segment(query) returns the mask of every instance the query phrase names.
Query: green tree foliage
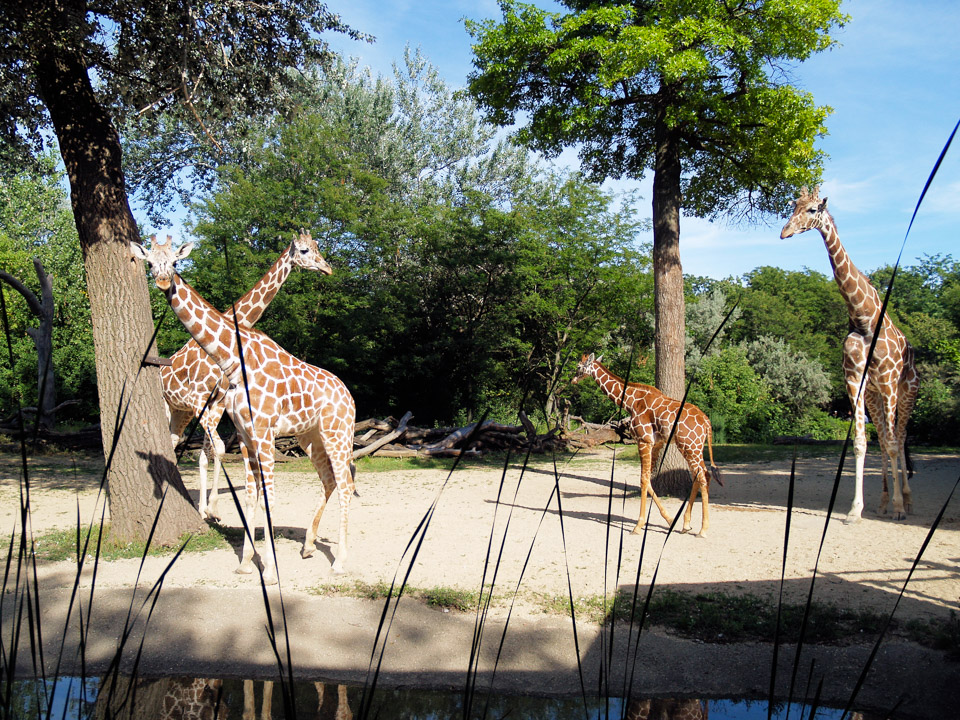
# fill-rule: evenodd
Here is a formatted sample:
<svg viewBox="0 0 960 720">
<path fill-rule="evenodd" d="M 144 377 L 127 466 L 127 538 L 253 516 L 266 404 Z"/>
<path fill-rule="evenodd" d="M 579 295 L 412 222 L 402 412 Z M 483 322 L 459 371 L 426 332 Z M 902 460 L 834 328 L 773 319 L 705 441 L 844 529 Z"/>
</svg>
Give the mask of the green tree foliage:
<svg viewBox="0 0 960 720">
<path fill-rule="evenodd" d="M 95 373 L 90 324 L 90 311 L 78 238 L 67 196 L 51 155 L 39 157 L 37 167 L 9 173 L 0 184 L 0 267 L 38 293 L 32 258 L 39 258 L 46 273 L 52 275 L 55 312 L 53 335 L 53 362 L 57 384 L 57 396 L 62 401 L 72 400 L 78 403 L 60 414 L 61 419 L 89 419 L 97 416 Z M 27 328 L 36 326 L 36 319 L 28 310 L 22 297 L 6 287 L 4 291 L 13 345 L 14 369 L 7 362 L 0 364 L 0 406 L 4 415 L 12 411 L 15 399 L 24 405 L 36 405 L 38 389 L 36 350 L 26 333 Z"/>
<path fill-rule="evenodd" d="M 467 22 L 474 44 L 476 70 L 469 78 L 469 89 L 494 121 L 505 126 L 526 119 L 517 136 L 526 144 L 550 156 L 576 145 L 584 167 L 593 178 L 652 175 L 656 320 L 657 387 L 677 397 L 683 389 L 684 309 L 679 247 L 680 209 L 694 216 L 749 218 L 758 213 L 779 212 L 798 186 L 810 183 L 819 173 L 821 158 L 813 143 L 824 131 L 825 108 L 817 107 L 810 95 L 785 83 L 789 66 L 833 45 L 829 31 L 843 20 L 836 0 L 768 1 L 730 4 L 704 0 L 639 3 L 562 1 L 569 13 L 554 13 L 510 0 L 501 3 L 502 21 Z"/>
<path fill-rule="evenodd" d="M 224 308 L 256 279 L 298 226 L 312 230 L 335 269 L 331 278 L 296 277 L 272 305 L 260 326 L 292 352 L 336 372 L 350 385 L 362 414 L 414 412 L 420 422 L 464 420 L 489 407 L 510 419 L 526 400 L 527 411 L 552 411 L 571 358 L 589 343 L 635 326 L 649 292 L 636 237 L 641 226 L 631 208 L 579 177 L 548 174 L 511 142 L 496 139 L 496 128 L 481 121 L 471 100 L 454 95 L 419 53 L 409 53 L 390 83 L 341 62 L 311 76 L 315 86 L 302 94 L 302 112 L 283 126 L 263 125 L 258 151 L 220 173 L 219 191 L 196 206 L 195 232 L 201 239 L 189 277 L 209 300 Z"/>
</svg>

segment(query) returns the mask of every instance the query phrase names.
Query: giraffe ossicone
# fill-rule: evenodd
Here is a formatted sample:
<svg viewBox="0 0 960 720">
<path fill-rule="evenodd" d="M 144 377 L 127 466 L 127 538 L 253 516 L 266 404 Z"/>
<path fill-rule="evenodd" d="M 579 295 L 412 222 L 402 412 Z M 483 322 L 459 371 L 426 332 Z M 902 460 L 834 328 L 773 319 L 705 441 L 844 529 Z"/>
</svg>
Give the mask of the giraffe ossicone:
<svg viewBox="0 0 960 720">
<path fill-rule="evenodd" d="M 264 583 L 275 584 L 278 580 L 273 540 L 271 508 L 275 505 L 274 468 L 274 441 L 276 434 L 293 435 L 309 456 L 323 485 L 323 492 L 305 536 L 301 554 L 305 559 L 314 553 L 318 525 L 326 503 L 336 489 L 340 504 L 339 547 L 332 569 L 342 573 L 347 555 L 347 530 L 351 497 L 354 492 L 352 454 L 356 407 L 348 388 L 332 373 L 299 360 L 262 332 L 241 326 L 211 306 L 175 272 L 175 264 L 189 254 L 190 246 L 173 251 L 172 243 L 153 243 L 150 248 L 131 242 L 131 253 L 149 264 L 155 281 L 180 321 L 230 381 L 224 396 L 225 409 L 238 431 L 246 476 L 243 508 L 247 529 L 238 573 L 247 574 L 255 570 L 253 535 L 257 511 L 263 510 L 265 552 L 260 553 Z M 240 376 L 241 356 L 245 372 Z"/>
<path fill-rule="evenodd" d="M 222 374 L 210 357 L 192 338 L 170 358 L 172 365 L 161 367 L 160 374 L 164 398 L 167 404 L 171 440 L 176 446 L 192 419 L 199 416 L 204 438 L 198 460 L 200 483 L 199 512 L 205 519 L 219 521 L 219 479 L 225 447 L 217 432 L 217 428 L 224 412 L 223 398 L 226 387 L 221 387 Z M 260 280 L 243 296 L 233 304 L 229 313 L 241 325 L 252 328 L 262 315 L 295 267 L 330 275 L 332 269 L 320 252 L 317 244 L 310 233 L 301 229 Z M 208 469 L 211 456 L 214 461 L 208 502 Z"/>
<path fill-rule="evenodd" d="M 693 505 L 699 492 L 702 503 L 702 525 L 697 537 L 705 537 L 709 526 L 709 484 L 711 477 L 723 486 L 719 470 L 714 464 L 712 450 L 712 427 L 708 417 L 695 405 L 678 401 L 664 394 L 655 387 L 638 383 L 628 383 L 607 369 L 594 354 L 582 355 L 572 382 L 576 384 L 584 377 L 593 377 L 607 396 L 629 413 L 631 430 L 636 440 L 641 461 L 641 506 L 639 518 L 632 532 L 637 534 L 645 526 L 648 494 L 652 499 L 664 520 L 669 523 L 673 522 L 652 487 L 651 480 L 653 462 L 665 445 L 676 422 L 673 440 L 689 466 L 693 482 L 691 492 L 685 508 L 682 532 L 690 532 Z M 708 447 L 710 459 L 709 474 L 703 460 L 704 443 Z"/>
<path fill-rule="evenodd" d="M 914 349 L 887 315 L 880 324 L 882 301 L 878 292 L 866 276 L 856 268 L 840 241 L 834 220 L 827 208 L 827 198 L 820 199 L 818 187 L 809 193 L 804 187 L 795 202 L 791 216 L 781 231 L 781 240 L 816 228 L 821 234 L 833 269 L 835 281 L 847 307 L 851 328 L 843 344 L 843 369 L 847 393 L 854 415 L 855 495 L 845 522 L 849 523 L 861 520 L 863 507 L 863 474 L 867 445 L 865 427 L 867 410 L 875 425 L 881 450 L 882 490 L 879 512 L 885 515 L 889 501 L 888 466 L 892 467 L 894 520 L 903 520 L 911 509 L 912 501 L 909 480 L 912 474 L 906 451 L 907 424 L 916 401 L 920 379 L 915 363 Z M 876 334 L 876 343 L 868 364 L 867 358 Z"/>
</svg>

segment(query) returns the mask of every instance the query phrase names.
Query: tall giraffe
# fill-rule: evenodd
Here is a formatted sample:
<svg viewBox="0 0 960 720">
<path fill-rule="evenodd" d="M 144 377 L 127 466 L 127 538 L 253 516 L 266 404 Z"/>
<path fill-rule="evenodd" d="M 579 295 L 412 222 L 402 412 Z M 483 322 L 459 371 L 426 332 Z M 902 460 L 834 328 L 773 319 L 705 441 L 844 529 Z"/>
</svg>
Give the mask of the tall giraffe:
<svg viewBox="0 0 960 720">
<path fill-rule="evenodd" d="M 632 533 L 639 533 L 645 523 L 648 493 L 668 524 L 672 521 L 651 485 L 652 461 L 658 456 L 669 437 L 681 406 L 680 402 L 665 395 L 655 387 L 638 383 L 628 383 L 607 369 L 594 354 L 582 355 L 572 382 L 576 385 L 584 376 L 592 376 L 607 396 L 629 412 L 631 429 L 636 440 L 641 461 L 641 507 L 639 519 Z M 708 417 L 694 405 L 685 402 L 674 435 L 674 441 L 690 468 L 693 484 L 684 515 L 683 532 L 691 531 L 692 508 L 699 491 L 702 499 L 702 525 L 697 537 L 705 537 L 709 526 L 709 505 L 708 492 L 710 476 L 723 486 L 720 474 L 713 461 L 712 448 L 712 427 Z M 706 442 L 710 457 L 710 471 L 708 475 L 703 460 L 703 448 Z"/>
<path fill-rule="evenodd" d="M 138 243 L 130 243 L 133 255 L 149 264 L 156 284 L 190 334 L 212 358 L 224 376 L 227 387 L 223 399 L 226 411 L 238 430 L 246 474 L 244 512 L 247 528 L 238 574 L 248 574 L 254 571 L 252 538 L 258 509 L 264 510 L 264 539 L 268 551 L 261 554 L 264 583 L 277 583 L 276 561 L 272 549 L 272 510 L 275 506 L 273 466 L 275 434 L 293 435 L 311 459 L 325 489 L 307 532 L 301 554 L 305 559 L 314 553 L 317 529 L 324 507 L 336 489 L 340 504 L 339 546 L 333 569 L 337 574 L 344 571 L 349 506 L 354 487 L 351 466 L 356 407 L 348 389 L 334 374 L 297 359 L 262 332 L 234 324 L 233 320 L 215 309 L 175 272 L 175 264 L 190 254 L 192 242 L 173 249 L 170 237 L 164 244 L 154 240 L 149 250 Z"/>
<path fill-rule="evenodd" d="M 882 456 L 882 493 L 879 512 L 885 514 L 889 499 L 887 465 L 892 467 L 894 519 L 903 520 L 912 508 L 905 443 L 908 420 L 916 401 L 920 378 L 915 366 L 914 352 L 901 331 L 885 316 L 868 368 L 867 356 L 877 328 L 882 302 L 879 294 L 866 276 L 857 269 L 841 244 L 834 220 L 827 209 L 827 198 L 820 199 L 818 188 L 811 194 L 804 188 L 795 203 L 793 213 L 779 236 L 783 239 L 817 228 L 823 238 L 840 292 L 847 306 L 851 329 L 843 345 L 843 368 L 847 392 L 855 417 L 855 493 L 853 503 L 845 521 L 851 523 L 861 520 L 863 505 L 863 471 L 867 445 L 865 433 L 865 411 L 868 410 L 877 430 Z M 866 371 L 866 380 L 861 394 L 861 382 Z"/>
<path fill-rule="evenodd" d="M 173 443 L 176 444 L 194 417 L 198 417 L 205 437 L 199 458 L 200 489 L 199 512 L 205 519 L 220 520 L 218 509 L 218 485 L 224 447 L 216 430 L 224 410 L 220 388 L 221 373 L 210 357 L 192 338 L 170 358 L 172 365 L 161 367 L 160 374 L 163 392 L 169 411 L 169 425 Z M 309 232 L 301 230 L 262 278 L 227 311 L 230 318 L 235 311 L 238 324 L 252 328 L 271 302 L 295 266 L 329 275 L 333 271 L 320 253 L 317 244 Z M 207 501 L 208 460 L 212 455 L 214 463 L 209 502 Z"/>
</svg>

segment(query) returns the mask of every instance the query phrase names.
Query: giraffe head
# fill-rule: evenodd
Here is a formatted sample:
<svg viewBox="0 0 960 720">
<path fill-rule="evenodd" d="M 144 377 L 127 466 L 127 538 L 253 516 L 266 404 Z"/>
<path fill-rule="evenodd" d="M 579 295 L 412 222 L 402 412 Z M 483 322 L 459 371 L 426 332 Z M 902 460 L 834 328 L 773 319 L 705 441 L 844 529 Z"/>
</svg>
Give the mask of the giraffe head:
<svg viewBox="0 0 960 720">
<path fill-rule="evenodd" d="M 602 360 L 602 356 L 599 358 L 595 357 L 594 353 L 590 353 L 582 356 L 577 368 L 574 378 L 572 380 L 572 384 L 576 384 L 585 376 L 595 376 L 596 370 L 596 364 Z"/>
<path fill-rule="evenodd" d="M 319 252 L 318 245 L 309 232 L 301 229 L 299 234 L 295 235 L 288 251 L 293 264 L 306 269 L 316 271 L 326 275 L 332 274 L 332 268 Z"/>
<path fill-rule="evenodd" d="M 794 204 L 794 209 L 790 218 L 782 230 L 780 236 L 782 240 L 811 229 L 824 229 L 826 222 L 826 218 L 830 216 L 827 211 L 827 198 L 819 199 L 819 189 L 815 188 L 812 194 L 804 187 Z"/>
<path fill-rule="evenodd" d="M 131 250 L 134 256 L 146 262 L 153 275 L 157 288 L 164 292 L 169 290 L 176 272 L 175 267 L 177 262 L 186 258 L 193 248 L 193 243 L 187 243 L 182 245 L 175 250 L 172 245 L 172 236 L 167 236 L 167 242 L 160 242 L 155 235 L 151 237 L 151 246 L 149 250 L 138 242 L 131 242 Z"/>
</svg>

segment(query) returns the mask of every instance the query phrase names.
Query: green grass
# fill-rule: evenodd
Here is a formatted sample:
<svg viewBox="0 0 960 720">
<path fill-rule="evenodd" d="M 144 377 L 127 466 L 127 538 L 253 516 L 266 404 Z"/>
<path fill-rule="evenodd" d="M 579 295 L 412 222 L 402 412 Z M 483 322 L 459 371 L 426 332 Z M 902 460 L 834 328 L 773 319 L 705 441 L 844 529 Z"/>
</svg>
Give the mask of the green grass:
<svg viewBox="0 0 960 720">
<path fill-rule="evenodd" d="M 404 597 L 416 599 L 434 607 L 463 612 L 476 610 L 479 598 L 477 591 L 465 590 L 443 586 L 428 588 L 418 588 L 407 585 L 403 592 Z M 384 600 L 390 597 L 390 585 L 382 581 L 372 583 L 356 580 L 348 583 L 319 585 L 311 593 L 318 595 L 336 594 L 370 600 Z M 398 591 L 394 587 L 394 595 Z"/>
<path fill-rule="evenodd" d="M 34 536 L 34 548 L 37 560 L 55 562 L 77 558 L 77 529 L 47 531 Z M 99 550 L 100 559 L 106 561 L 144 557 L 145 543 L 115 543 L 110 540 L 108 531 L 104 533 L 104 537 L 98 547 L 99 526 L 95 525 L 91 528 L 89 544 L 87 548 L 87 557 L 94 557 Z M 190 536 L 185 552 L 199 552 L 228 547 L 227 533 L 222 532 L 216 528 L 211 527 L 204 532 Z M 184 535 L 175 546 L 151 546 L 147 556 L 172 555 L 189 537 Z M 86 541 L 86 529 L 80 533 L 80 543 L 81 549 Z"/>
<path fill-rule="evenodd" d="M 711 643 L 770 642 L 775 637 L 777 605 L 769 599 L 748 594 L 738 595 L 719 592 L 691 593 L 660 589 L 653 593 L 646 624 L 665 628 L 681 636 Z M 813 603 L 810 609 L 805 638 L 808 643 L 831 644 L 875 638 L 886 622 L 887 615 L 869 610 L 852 610 L 825 603 Z M 946 651 L 953 657 L 960 658 L 960 622 L 952 611 L 948 620 L 914 620 L 904 623 L 892 622 L 891 631 L 923 645 Z M 608 622 L 612 616 L 620 623 L 629 620 L 633 601 L 632 594 L 626 593 L 605 601 L 601 596 L 582 597 L 575 600 L 577 618 L 597 623 Z M 786 642 L 798 641 L 804 610 L 803 604 L 785 604 L 781 610 L 781 639 Z M 569 602 L 566 596 L 542 597 L 541 602 L 545 612 L 569 614 Z M 646 595 L 642 592 L 638 595 L 636 612 L 640 612 Z"/>
</svg>

